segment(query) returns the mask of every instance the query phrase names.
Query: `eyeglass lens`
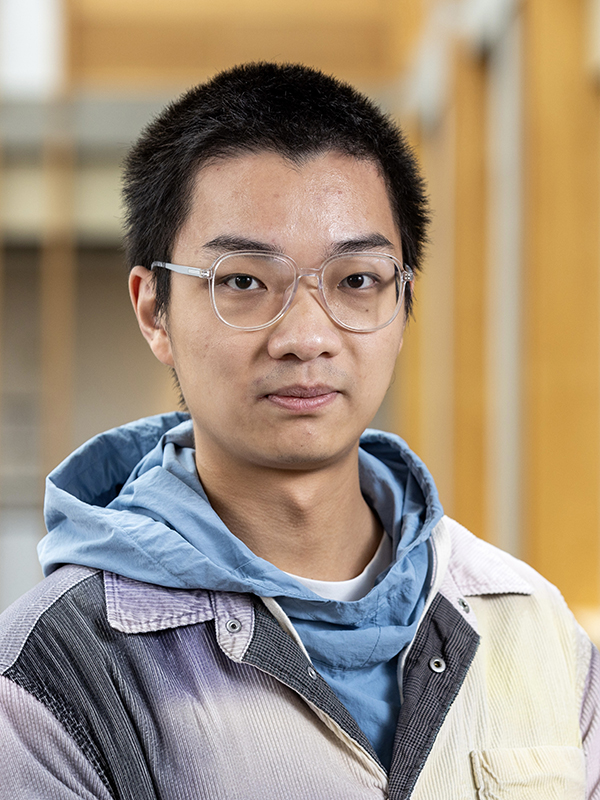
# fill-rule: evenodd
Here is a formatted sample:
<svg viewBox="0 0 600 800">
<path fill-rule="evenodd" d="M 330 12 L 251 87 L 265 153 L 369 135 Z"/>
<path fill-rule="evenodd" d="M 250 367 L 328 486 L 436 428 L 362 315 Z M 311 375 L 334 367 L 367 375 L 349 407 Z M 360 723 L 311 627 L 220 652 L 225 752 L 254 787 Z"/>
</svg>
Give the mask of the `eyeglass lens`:
<svg viewBox="0 0 600 800">
<path fill-rule="evenodd" d="M 322 280 L 324 299 L 331 313 L 338 322 L 358 330 L 368 330 L 384 325 L 394 317 L 402 289 L 402 282 L 398 268 L 393 260 L 384 256 L 354 254 L 333 259 L 325 266 Z M 280 313 L 288 301 L 294 285 L 295 272 L 291 264 L 279 257 L 262 254 L 230 254 L 217 265 L 214 276 L 214 300 L 216 309 L 223 320 L 236 327 L 249 328 L 266 325 Z"/>
</svg>

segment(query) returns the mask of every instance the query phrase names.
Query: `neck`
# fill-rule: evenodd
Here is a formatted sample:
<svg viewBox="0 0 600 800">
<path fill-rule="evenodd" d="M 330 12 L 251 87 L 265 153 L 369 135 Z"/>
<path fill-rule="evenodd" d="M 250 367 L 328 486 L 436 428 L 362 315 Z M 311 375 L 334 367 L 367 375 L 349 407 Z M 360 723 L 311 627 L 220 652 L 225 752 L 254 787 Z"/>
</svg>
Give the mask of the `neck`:
<svg viewBox="0 0 600 800">
<path fill-rule="evenodd" d="M 358 446 L 341 461 L 320 469 L 296 470 L 263 467 L 235 462 L 225 464 L 210 457 L 210 451 L 197 447 L 196 461 L 200 478 L 213 508 L 230 530 L 256 554 L 284 571 L 308 578 L 337 581 L 350 579 L 360 574 L 373 556 L 381 540 L 382 530 L 379 520 L 366 503 L 360 491 L 358 467 Z"/>
</svg>

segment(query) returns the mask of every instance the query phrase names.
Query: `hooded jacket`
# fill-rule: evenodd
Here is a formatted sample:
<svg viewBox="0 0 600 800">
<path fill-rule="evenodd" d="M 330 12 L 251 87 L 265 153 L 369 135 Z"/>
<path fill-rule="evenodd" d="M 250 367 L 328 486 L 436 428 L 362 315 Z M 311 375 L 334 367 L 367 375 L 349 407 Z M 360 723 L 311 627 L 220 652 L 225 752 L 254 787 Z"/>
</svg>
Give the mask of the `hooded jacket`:
<svg viewBox="0 0 600 800">
<path fill-rule="evenodd" d="M 63 797 L 267 798 L 468 797 L 595 797 L 600 790 L 600 733 L 597 653 L 575 625 L 557 592 L 530 569 L 477 540 L 443 516 L 431 478 L 422 464 L 397 437 L 369 430 L 360 442 L 361 489 L 392 539 L 395 559 L 365 598 L 348 604 L 324 600 L 249 551 L 212 512 L 196 473 L 189 419 L 179 414 L 143 420 L 94 438 L 49 477 L 46 505 L 48 532 L 39 549 L 47 580 L 4 615 L 0 630 L 0 723 L 10 754 L 0 778 L 0 798 Z M 382 728 L 394 747 L 385 766 L 371 730 L 382 729 L 381 715 L 370 720 L 360 694 L 361 685 L 385 707 L 391 678 L 399 701 L 392 734 L 385 718 Z M 356 673 L 349 687 L 335 681 L 337 674 Z M 35 795 L 22 776 L 29 775 L 41 789 Z"/>
<path fill-rule="evenodd" d="M 48 478 L 45 511 L 48 534 L 38 547 L 44 574 L 50 574 L 58 565 L 72 563 L 105 570 L 134 579 L 167 587 L 249 593 L 274 599 L 292 621 L 314 663 L 358 721 L 385 765 L 389 766 L 400 700 L 397 677 L 397 656 L 412 639 L 427 596 L 429 559 L 427 541 L 443 514 L 433 480 L 423 464 L 397 436 L 369 430 L 362 436 L 359 457 L 361 490 L 392 540 L 394 562 L 379 576 L 373 589 L 362 599 L 352 602 L 327 601 L 249 550 L 224 524 L 211 508 L 196 471 L 192 424 L 186 414 L 175 413 L 146 419 L 107 432 L 91 440 L 60 465 Z"/>
</svg>

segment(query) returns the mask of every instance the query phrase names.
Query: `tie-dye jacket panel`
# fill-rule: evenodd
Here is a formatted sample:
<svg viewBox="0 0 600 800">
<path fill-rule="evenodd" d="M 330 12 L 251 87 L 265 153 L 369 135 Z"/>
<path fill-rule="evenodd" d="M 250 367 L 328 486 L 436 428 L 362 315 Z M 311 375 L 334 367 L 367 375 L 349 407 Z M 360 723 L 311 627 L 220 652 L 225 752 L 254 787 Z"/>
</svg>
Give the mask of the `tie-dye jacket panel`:
<svg viewBox="0 0 600 800">
<path fill-rule="evenodd" d="M 600 665 L 598 653 L 572 618 L 558 592 L 530 568 L 478 540 L 455 523 L 444 518 L 433 535 L 435 570 L 432 592 L 413 641 L 402 661 L 401 679 L 402 704 L 390 773 L 385 771 L 360 728 L 310 662 L 301 644 L 274 603 L 248 594 L 165 588 L 82 567 L 61 567 L 0 617 L 0 800 L 115 800 L 350 800 L 502 797 L 511 800 L 600 798 Z"/>
</svg>

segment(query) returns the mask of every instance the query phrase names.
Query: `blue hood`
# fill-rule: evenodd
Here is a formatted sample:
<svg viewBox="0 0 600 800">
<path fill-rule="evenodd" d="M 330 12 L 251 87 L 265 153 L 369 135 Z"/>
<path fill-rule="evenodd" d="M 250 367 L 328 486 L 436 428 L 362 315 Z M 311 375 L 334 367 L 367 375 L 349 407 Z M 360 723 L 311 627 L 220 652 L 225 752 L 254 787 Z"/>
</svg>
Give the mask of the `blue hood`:
<svg viewBox="0 0 600 800">
<path fill-rule="evenodd" d="M 192 424 L 187 413 L 177 412 L 143 419 L 102 433 L 79 448 L 47 476 L 44 512 L 48 533 L 37 548 L 45 576 L 67 562 L 111 571 L 137 580 L 172 587 L 248 592 L 270 597 L 284 593 L 291 597 L 316 597 L 313 593 L 252 552 L 229 531 L 211 507 L 198 478 L 194 458 Z M 427 539 L 442 513 L 435 486 L 427 469 L 398 436 L 368 429 L 361 438 L 360 471 L 361 489 L 392 538 L 397 562 Z"/>
<path fill-rule="evenodd" d="M 228 530 L 209 504 L 197 474 L 194 457 L 192 424 L 187 414 L 173 413 L 140 420 L 100 434 L 78 449 L 47 477 L 45 516 L 48 533 L 39 545 L 39 555 L 45 575 L 68 562 L 114 572 L 138 580 L 170 587 L 243 592 L 275 597 L 303 634 L 304 621 L 312 631 L 333 626 L 335 636 L 343 625 L 347 632 L 360 628 L 363 643 L 365 627 L 371 627 L 378 643 L 370 657 L 376 660 L 387 647 L 385 631 L 396 641 L 400 628 L 413 629 L 423 604 L 429 559 L 426 542 L 442 513 L 434 483 L 424 465 L 397 436 L 368 429 L 361 439 L 359 466 L 362 492 L 392 537 L 395 559 L 366 597 L 354 602 L 331 601 L 320 597 L 254 553 Z M 337 655 L 339 667 L 344 665 L 348 653 L 342 648 Z"/>
</svg>

